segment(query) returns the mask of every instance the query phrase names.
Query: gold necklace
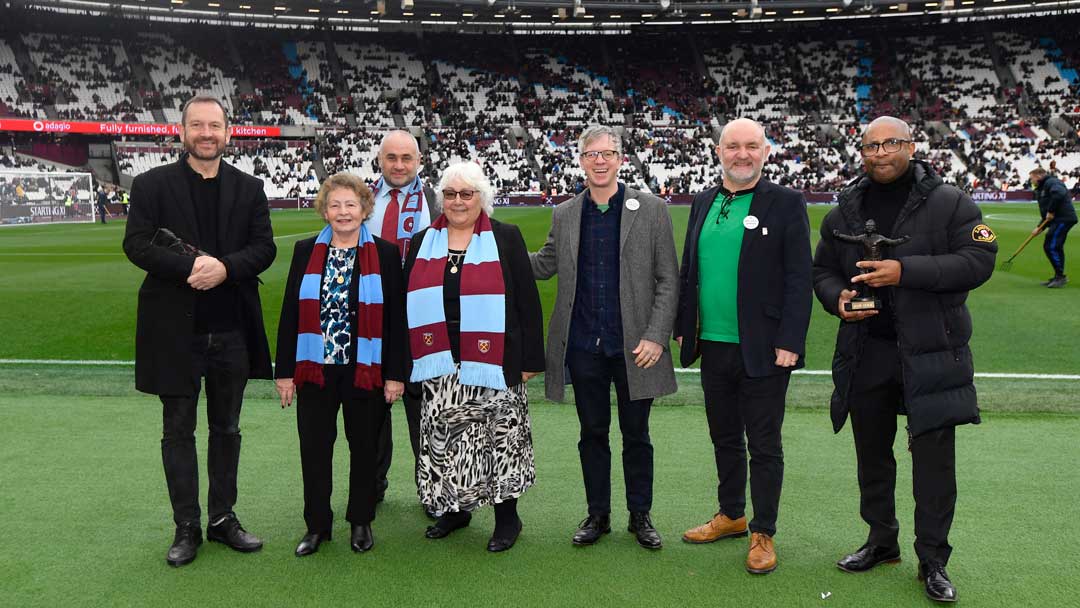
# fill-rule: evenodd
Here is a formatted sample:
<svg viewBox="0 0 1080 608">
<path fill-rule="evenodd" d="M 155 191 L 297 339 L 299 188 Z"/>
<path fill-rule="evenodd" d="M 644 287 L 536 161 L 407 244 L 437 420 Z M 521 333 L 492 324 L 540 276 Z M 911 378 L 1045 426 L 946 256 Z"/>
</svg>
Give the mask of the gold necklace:
<svg viewBox="0 0 1080 608">
<path fill-rule="evenodd" d="M 460 266 L 463 260 L 464 252 L 458 253 L 448 253 L 448 261 L 451 265 L 450 272 L 452 274 L 457 274 Z"/>
</svg>

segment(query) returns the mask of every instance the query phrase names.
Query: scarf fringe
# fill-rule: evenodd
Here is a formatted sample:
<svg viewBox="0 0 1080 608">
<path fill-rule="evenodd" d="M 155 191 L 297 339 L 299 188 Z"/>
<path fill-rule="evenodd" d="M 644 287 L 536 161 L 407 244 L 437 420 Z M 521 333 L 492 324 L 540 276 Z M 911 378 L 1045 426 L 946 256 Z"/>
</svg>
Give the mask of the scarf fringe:
<svg viewBox="0 0 1080 608">
<path fill-rule="evenodd" d="M 504 374 L 502 368 L 491 365 L 467 361 L 462 361 L 459 377 L 461 383 L 476 386 L 481 386 L 498 390 L 507 390 Z"/>
</svg>

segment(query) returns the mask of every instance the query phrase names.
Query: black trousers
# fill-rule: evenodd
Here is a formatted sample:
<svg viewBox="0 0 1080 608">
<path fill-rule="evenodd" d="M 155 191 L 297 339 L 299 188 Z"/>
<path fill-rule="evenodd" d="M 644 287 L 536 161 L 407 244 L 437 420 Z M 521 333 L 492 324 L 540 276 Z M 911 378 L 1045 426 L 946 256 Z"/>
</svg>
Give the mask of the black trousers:
<svg viewBox="0 0 1080 608">
<path fill-rule="evenodd" d="M 418 460 L 420 441 L 419 435 L 420 419 L 420 409 L 422 397 L 422 383 L 406 383 L 402 398 L 405 412 L 413 458 L 414 484 L 416 483 L 416 467 Z M 392 415 L 388 408 L 378 439 L 376 475 L 378 488 L 386 488 L 388 484 L 387 477 L 392 462 L 393 450 Z"/>
<path fill-rule="evenodd" d="M 1067 223 L 1063 222 L 1053 221 L 1047 227 L 1045 231 L 1044 244 L 1044 251 L 1054 270 L 1056 276 L 1065 275 L 1065 261 L 1064 246 L 1068 233 L 1076 223 L 1072 222 Z"/>
<path fill-rule="evenodd" d="M 325 385 L 303 384 L 297 392 L 297 419 L 304 490 L 304 518 L 309 532 L 326 533 L 332 529 L 333 515 L 331 505 L 334 445 L 337 437 L 337 414 L 340 406 L 350 453 L 349 492 L 346 519 L 354 525 L 368 525 L 374 520 L 377 493 L 376 478 L 376 446 L 387 410 L 382 389 L 366 390 L 353 387 L 355 367 L 351 365 L 336 366 L 328 365 L 323 368 Z"/>
<path fill-rule="evenodd" d="M 239 418 L 249 370 L 249 362 L 245 339 L 240 330 L 222 333 L 195 335 L 192 342 L 196 380 L 204 377 L 209 428 L 208 451 L 209 496 L 208 507 L 211 522 L 231 513 L 237 498 L 237 474 L 241 440 Z M 200 525 L 199 485 L 195 435 L 199 393 L 192 396 L 160 396 L 163 408 L 162 460 L 175 522 Z"/>
<path fill-rule="evenodd" d="M 653 483 L 653 452 L 648 425 L 652 399 L 630 400 L 624 357 L 620 356 L 612 357 L 572 349 L 567 352 L 566 359 L 573 385 L 577 412 L 581 428 L 578 446 L 590 516 L 610 514 L 611 490 L 610 475 L 611 459 L 609 432 L 611 417 L 610 387 L 614 382 L 617 398 L 618 419 L 623 441 L 622 457 L 627 507 L 630 512 L 647 512 L 651 510 Z"/>
<path fill-rule="evenodd" d="M 867 341 L 855 373 L 849 397 L 851 420 L 858 462 L 858 478 L 860 490 L 860 514 L 870 527 L 868 544 L 894 547 L 898 545 L 898 525 L 895 510 L 896 463 L 893 452 L 898 413 L 903 413 L 903 391 L 899 353 L 895 343 L 870 337 Z M 923 434 L 908 441 L 912 459 L 913 492 L 915 501 L 915 550 L 921 562 L 947 563 L 952 549 L 947 540 L 953 518 L 957 493 L 955 477 L 955 428 L 949 427 Z"/>
<path fill-rule="evenodd" d="M 791 373 L 755 378 L 746 375 L 740 345 L 702 340 L 701 345 L 701 379 L 705 401 L 705 409 L 714 451 L 718 480 L 718 501 L 720 511 L 734 520 L 745 515 L 747 475 L 747 446 L 749 446 L 749 475 L 753 513 L 749 526 L 752 531 L 775 535 L 779 501 L 781 493 L 784 467 L 781 431 L 785 412 L 786 395 Z"/>
</svg>

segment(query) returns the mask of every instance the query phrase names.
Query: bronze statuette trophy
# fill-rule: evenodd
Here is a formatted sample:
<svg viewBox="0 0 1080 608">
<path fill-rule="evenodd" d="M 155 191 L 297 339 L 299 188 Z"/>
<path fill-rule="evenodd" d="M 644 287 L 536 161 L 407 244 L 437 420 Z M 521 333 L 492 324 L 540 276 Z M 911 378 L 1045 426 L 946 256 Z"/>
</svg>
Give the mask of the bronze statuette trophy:
<svg viewBox="0 0 1080 608">
<path fill-rule="evenodd" d="M 863 261 L 879 261 L 883 260 L 882 247 L 893 247 L 904 243 L 910 240 L 910 236 L 905 236 L 894 239 L 887 238 L 877 232 L 876 222 L 871 219 L 865 222 L 865 232 L 860 235 L 849 235 L 841 234 L 838 229 L 833 231 L 834 237 L 844 242 L 858 244 L 863 247 Z M 876 296 L 873 288 L 868 285 L 862 285 L 855 288 L 860 294 L 844 304 L 844 311 L 849 312 L 876 310 L 881 310 L 881 302 Z M 872 269 L 860 268 L 861 274 L 872 273 Z"/>
</svg>

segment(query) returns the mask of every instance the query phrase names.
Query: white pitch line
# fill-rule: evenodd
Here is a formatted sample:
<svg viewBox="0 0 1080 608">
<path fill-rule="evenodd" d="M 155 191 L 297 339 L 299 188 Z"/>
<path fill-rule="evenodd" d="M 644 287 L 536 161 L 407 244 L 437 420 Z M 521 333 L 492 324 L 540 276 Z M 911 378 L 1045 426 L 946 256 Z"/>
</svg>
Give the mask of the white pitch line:
<svg viewBox="0 0 1080 608">
<path fill-rule="evenodd" d="M 41 359 L 0 359 L 0 365 L 56 365 L 79 366 L 133 366 L 136 362 L 127 360 L 63 360 Z M 987 373 L 975 373 L 975 378 L 1008 379 L 1057 380 L 1068 380 L 1073 381 L 1080 380 L 1080 374 L 1048 374 L 1026 373 Z M 791 372 L 798 375 L 827 376 L 832 375 L 830 370 L 808 370 L 804 369 Z M 682 374 L 697 374 L 701 371 L 696 368 L 677 368 L 673 371 Z"/>
</svg>

